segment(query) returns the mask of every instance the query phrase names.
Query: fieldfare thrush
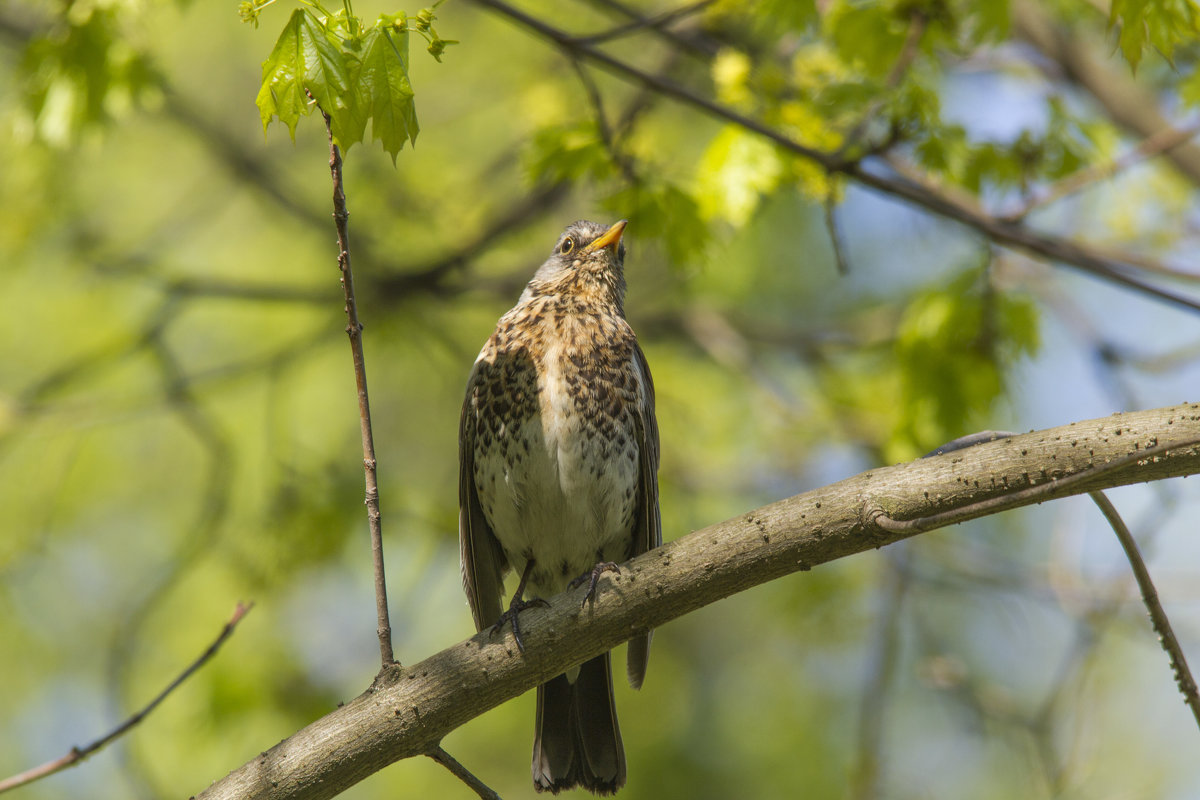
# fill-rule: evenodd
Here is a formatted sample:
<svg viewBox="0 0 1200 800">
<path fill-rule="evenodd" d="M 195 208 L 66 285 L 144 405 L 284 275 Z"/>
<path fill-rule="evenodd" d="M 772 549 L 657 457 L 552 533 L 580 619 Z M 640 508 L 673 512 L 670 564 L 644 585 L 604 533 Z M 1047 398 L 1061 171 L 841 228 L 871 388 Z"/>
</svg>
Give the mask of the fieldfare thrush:
<svg viewBox="0 0 1200 800">
<path fill-rule="evenodd" d="M 651 375 L 633 331 L 624 316 L 624 220 L 609 227 L 580 220 L 567 227 L 548 258 L 528 284 L 515 307 L 503 315 L 478 356 L 468 381 L 460 428 L 460 543 L 464 586 L 478 631 L 510 621 L 521 650 L 518 611 L 590 579 L 589 598 L 602 571 L 661 544 L 657 477 L 659 445 Z M 532 775 L 536 790 L 556 793 L 577 785 L 601 795 L 615 792 L 626 780 L 626 763 L 614 705 L 610 653 L 605 653 L 538 687 Z M 640 688 L 647 668 L 651 632 L 646 630 L 628 642 L 627 676 L 633 688 Z M 522 578 L 507 611 L 502 610 L 503 577 L 511 567 Z"/>
</svg>

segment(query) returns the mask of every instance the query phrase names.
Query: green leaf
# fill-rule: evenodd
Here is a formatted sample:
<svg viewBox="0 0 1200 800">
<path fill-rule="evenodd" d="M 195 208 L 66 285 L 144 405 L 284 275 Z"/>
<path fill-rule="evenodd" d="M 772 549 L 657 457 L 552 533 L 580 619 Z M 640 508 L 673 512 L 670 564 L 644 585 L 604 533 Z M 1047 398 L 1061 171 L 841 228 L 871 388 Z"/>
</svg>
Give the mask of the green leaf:
<svg viewBox="0 0 1200 800">
<path fill-rule="evenodd" d="M 1195 107 L 1200 106 L 1200 69 L 1193 68 L 1190 73 L 1186 75 L 1180 83 L 1180 98 L 1186 106 Z"/>
<path fill-rule="evenodd" d="M 971 23 L 971 39 L 975 42 L 999 42 L 1004 40 L 1009 34 L 1012 16 L 1009 0 L 988 0 L 984 2 L 969 3 L 967 7 L 968 18 Z"/>
<path fill-rule="evenodd" d="M 1118 41 L 1122 53 L 1136 72 L 1146 46 L 1154 48 L 1168 60 L 1172 59 L 1177 44 L 1194 42 L 1200 32 L 1200 15 L 1193 3 L 1186 0 L 1113 0 L 1110 11 L 1109 25 L 1120 27 Z"/>
<path fill-rule="evenodd" d="M 347 57 L 322 23 L 311 12 L 305 12 L 299 25 L 298 38 L 304 66 L 304 87 L 313 97 L 321 109 L 330 116 L 333 135 L 344 150 L 354 143 L 362 140 L 366 119 L 356 93 L 357 84 L 352 81 Z"/>
<path fill-rule="evenodd" d="M 979 270 L 968 270 L 948 284 L 914 295 L 898 325 L 891 359 L 899 371 L 900 390 L 898 400 L 901 410 L 891 446 L 898 452 L 921 452 L 983 423 L 996 401 L 1003 396 L 1009 369 L 1020 357 L 1034 353 L 1038 345 L 1037 311 L 1028 298 L 987 290 L 981 285 Z"/>
<path fill-rule="evenodd" d="M 750 13 L 751 18 L 770 24 L 773 30 L 785 29 L 795 31 L 803 31 L 819 19 L 815 0 L 757 0 L 755 7 Z"/>
<path fill-rule="evenodd" d="M 738 126 L 729 125 L 725 127 L 710 143 L 699 163 L 697 178 L 699 188 L 700 212 L 705 218 L 721 217 L 738 227 L 745 224 L 759 204 L 761 197 L 777 188 L 783 171 L 781 161 L 775 148 L 759 136 L 747 132 Z"/>
<path fill-rule="evenodd" d="M 263 65 L 262 86 L 256 99 L 265 131 L 273 117 L 278 117 L 288 128 L 293 140 L 295 135 L 295 127 L 300 117 L 310 113 L 302 81 L 302 67 L 300 30 L 305 13 L 303 9 L 298 9 L 292 14 Z"/>
<path fill-rule="evenodd" d="M 372 140 L 381 140 L 384 149 L 392 156 L 393 162 L 406 141 L 414 142 L 419 131 L 413 99 L 414 93 L 407 73 L 409 36 L 407 31 L 392 32 L 382 27 L 375 27 L 368 32 L 363 42 L 362 64 L 359 79 L 372 122 Z"/>
<path fill-rule="evenodd" d="M 1145 0 L 1113 0 L 1110 10 L 1110 27 L 1119 24 L 1121 28 L 1118 39 L 1123 54 L 1135 72 L 1140 62 L 1143 47 L 1146 40 L 1146 31 L 1141 19 L 1145 8 Z"/>
<path fill-rule="evenodd" d="M 551 126 L 538 131 L 533 138 L 529 161 L 530 176 L 535 181 L 577 181 L 584 178 L 601 179 L 608 177 L 615 171 L 612 161 L 594 123 L 587 121 L 561 126 Z"/>
<path fill-rule="evenodd" d="M 907 35 L 907 22 L 898 16 L 885 4 L 859 5 L 844 4 L 836 5 L 826 17 L 829 38 L 845 62 L 855 66 L 876 77 L 883 77 L 891 69 L 902 49 Z"/>
<path fill-rule="evenodd" d="M 293 138 L 298 118 L 311 112 L 308 94 L 329 117 L 334 139 L 344 150 L 363 139 L 369 108 L 362 98 L 359 77 L 362 68 L 353 50 L 358 45 L 356 40 L 347 38 L 346 49 L 321 20 L 305 9 L 296 9 L 288 20 L 271 54 L 263 65 L 263 82 L 257 100 L 265 130 L 274 115 L 287 125 Z M 330 24 L 347 27 L 339 18 L 331 18 Z"/>
</svg>

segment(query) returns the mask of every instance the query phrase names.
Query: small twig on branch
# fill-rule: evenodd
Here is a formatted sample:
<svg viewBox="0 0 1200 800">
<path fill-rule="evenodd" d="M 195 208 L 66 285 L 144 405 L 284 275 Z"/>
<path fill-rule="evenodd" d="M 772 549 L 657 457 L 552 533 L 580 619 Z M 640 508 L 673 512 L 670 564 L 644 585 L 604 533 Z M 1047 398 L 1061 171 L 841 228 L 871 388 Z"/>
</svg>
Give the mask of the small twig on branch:
<svg viewBox="0 0 1200 800">
<path fill-rule="evenodd" d="M 383 670 L 395 664 L 387 600 L 382 544 L 381 521 L 376 473 L 376 461 L 369 404 L 361 324 L 358 318 L 350 258 L 348 234 L 348 214 L 342 179 L 342 158 L 333 137 L 330 116 L 322 109 L 330 146 L 330 170 L 333 183 L 334 216 L 339 246 L 338 262 L 345 299 L 345 310 L 348 318 L 347 333 L 350 341 L 357 388 L 366 490 L 365 503 L 367 507 L 374 569 L 374 578 L 377 612 L 377 631 Z"/>
<path fill-rule="evenodd" d="M 500 795 L 485 784 L 459 762 L 447 753 L 442 747 L 438 746 L 426 754 L 432 759 L 443 766 L 473 790 L 483 800 L 501 800 Z"/>
<path fill-rule="evenodd" d="M 206 650 L 144 707 L 102 737 L 82 747 L 74 747 L 64 756 L 0 781 L 0 793 L 28 784 L 81 762 L 127 732 L 142 721 L 172 692 L 197 670 L 213 657 L 241 620 L 253 608 L 253 603 L 245 605 L 239 603 L 219 634 Z"/>
<path fill-rule="evenodd" d="M 400 680 L 370 689 L 212 784 L 198 796 L 207 800 L 235 800 L 251 796 L 274 800 L 316 800 L 330 798 L 392 762 L 431 752 L 450 731 L 542 682 L 627 640 L 631 631 L 654 628 L 739 591 L 857 553 L 870 551 L 909 537 L 911 532 L 892 533 L 872 525 L 864 512 L 864 498 L 878 498 L 899 516 L 922 517 L 927 509 L 967 505 L 981 497 L 1008 495 L 1014 487 L 1047 469 L 1087 473 L 1094 480 L 1064 488 L 1060 480 L 1054 497 L 1184 475 L 1200 475 L 1200 448 L 1183 442 L 1200 440 L 1200 403 L 1111 416 L 1029 433 L 944 456 L 873 470 L 764 506 L 668 542 L 622 565 L 622 571 L 588 609 L 580 609 L 581 589 L 551 598 L 549 608 L 533 611 L 521 622 L 527 651 L 519 656 L 509 637 L 492 638 L 484 631 L 404 670 Z M 1142 445 L 1179 436 L 1169 454 L 1155 458 Z M 1090 465 L 1115 463 L 1134 449 L 1138 461 L 1118 469 L 1090 470 Z M 1050 499 L 1043 494 L 1025 503 Z"/>
<path fill-rule="evenodd" d="M 1193 447 L 1200 444 L 1200 437 L 1186 440 L 1159 444 L 1127 454 L 1061 478 L 1053 478 L 1012 493 L 994 496 L 982 501 L 965 505 L 938 513 L 906 520 L 894 520 L 878 507 L 867 509 L 865 515 L 870 522 L 891 533 L 907 533 L 914 534 L 973 519 L 985 514 L 1016 507 L 1033 502 L 1040 496 L 1051 496 L 1063 489 L 1088 480 L 1093 480 L 1104 473 L 1165 454 L 1169 451 Z M 1003 433 L 997 438 L 1008 438 Z M 995 435 L 992 431 L 985 435 Z"/>
<path fill-rule="evenodd" d="M 1155 631 L 1159 636 L 1160 643 L 1168 655 L 1178 688 L 1199 726 L 1200 724 L 1200 692 L 1189 668 L 1183 651 L 1160 602 L 1154 584 L 1142 558 L 1135 539 L 1111 502 L 1102 491 L 1088 493 L 1109 522 L 1128 559 Z"/>
</svg>

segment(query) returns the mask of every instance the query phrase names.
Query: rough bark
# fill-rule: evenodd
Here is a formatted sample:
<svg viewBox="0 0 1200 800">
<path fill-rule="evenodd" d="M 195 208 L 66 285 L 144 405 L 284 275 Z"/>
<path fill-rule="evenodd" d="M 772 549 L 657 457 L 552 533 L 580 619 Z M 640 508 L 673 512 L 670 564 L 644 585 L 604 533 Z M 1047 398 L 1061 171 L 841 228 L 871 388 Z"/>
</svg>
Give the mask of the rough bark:
<svg viewBox="0 0 1200 800">
<path fill-rule="evenodd" d="M 246 763 L 201 793 L 201 798 L 328 798 L 397 760 L 430 752 L 448 732 L 555 675 L 630 638 L 635 632 L 662 624 L 756 584 L 904 539 L 913 532 L 887 531 L 872 522 L 881 511 L 895 521 L 924 517 L 954 509 L 965 509 L 963 519 L 1009 508 L 967 509 L 990 498 L 1013 495 L 1035 484 L 1050 484 L 1045 495 L 1014 497 L 1014 506 L 1105 488 L 1200 473 L 1200 404 L 1188 404 L 1090 420 L 983 444 L 944 455 L 876 469 L 768 505 L 679 538 L 622 566 L 620 575 L 605 576 L 594 604 L 580 610 L 583 588 L 560 595 L 546 608 L 524 612 L 521 625 L 527 651 L 520 656 L 507 629 L 492 638 L 485 631 L 411 666 L 384 671 L 368 691 Z M 1142 450 L 1178 442 L 1192 444 L 1108 469 L 1102 467 Z M 1083 471 L 1090 475 L 1060 487 L 1059 480 Z"/>
</svg>

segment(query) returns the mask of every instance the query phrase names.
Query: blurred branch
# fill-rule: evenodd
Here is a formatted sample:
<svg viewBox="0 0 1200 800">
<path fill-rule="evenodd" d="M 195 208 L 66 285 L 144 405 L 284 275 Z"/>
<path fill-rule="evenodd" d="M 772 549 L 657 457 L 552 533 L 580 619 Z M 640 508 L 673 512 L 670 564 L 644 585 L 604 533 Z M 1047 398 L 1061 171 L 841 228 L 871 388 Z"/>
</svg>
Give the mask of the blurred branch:
<svg viewBox="0 0 1200 800">
<path fill-rule="evenodd" d="M 655 29 L 661 33 L 663 28 L 674 22 L 699 12 L 713 4 L 714 0 L 699 0 L 661 13 L 651 17 L 639 15 L 632 10 L 615 3 L 604 3 L 609 7 L 618 9 L 622 13 L 632 17 L 630 21 L 598 33 L 577 37 L 576 41 L 586 44 L 595 44 L 613 40 L 648 28 Z"/>
<path fill-rule="evenodd" d="M 850 271 L 849 261 L 846 255 L 841 232 L 838 224 L 836 204 L 831 193 L 823 199 L 824 223 L 830 242 L 838 275 L 847 276 Z"/>
<path fill-rule="evenodd" d="M 500 795 L 485 784 L 459 762 L 447 753 L 442 747 L 438 746 L 426 755 L 443 766 L 470 788 L 483 800 L 500 800 Z"/>
<path fill-rule="evenodd" d="M 244 605 L 239 603 L 217 637 L 200 656 L 172 681 L 149 703 L 104 736 L 83 747 L 74 747 L 64 756 L 0 781 L 0 793 L 28 784 L 81 762 L 127 732 L 141 722 L 171 693 L 189 677 L 213 657 L 241 620 L 252 608 L 254 604 Z"/>
<path fill-rule="evenodd" d="M 387 599 L 375 452 L 369 402 L 362 334 L 363 327 L 358 317 L 348 235 L 348 213 L 342 178 L 342 159 L 332 131 L 330 115 L 321 109 L 328 135 L 330 157 L 329 165 L 333 186 L 334 217 L 339 249 L 337 259 L 345 300 L 345 311 L 348 322 L 346 330 L 351 346 L 359 411 L 365 481 L 365 504 L 367 509 L 374 574 L 374 585 L 377 610 L 377 630 L 381 659 L 381 670 L 387 670 L 395 664 Z"/>
<path fill-rule="evenodd" d="M 1059 67 L 1065 76 L 1082 87 L 1094 97 L 1117 125 L 1147 139 L 1175 126 L 1161 113 L 1158 96 L 1137 84 L 1123 64 L 1119 69 L 1107 64 L 1106 54 L 1077 32 L 1058 28 L 1046 15 L 1043 4 L 1022 0 L 1015 0 L 1012 5 L 1014 28 L 1017 35 L 1029 42 L 1047 58 Z M 1165 151 L 1165 155 L 1181 173 L 1194 183 L 1200 185 L 1200 146 L 1193 144 L 1181 144 Z"/>
<path fill-rule="evenodd" d="M 952 188 L 936 186 L 915 169 L 894 160 L 887 160 L 888 164 L 899 173 L 899 178 L 873 175 L 858 164 L 850 165 L 845 171 L 866 185 L 876 185 L 881 191 L 910 199 L 914 204 L 975 229 L 994 242 L 1034 256 L 1041 256 L 1182 307 L 1200 311 L 1200 299 L 1178 294 L 1143 280 L 1137 273 L 1148 272 L 1175 277 L 1189 277 L 1152 260 L 1111 253 L 1102 249 L 1062 238 L 1039 233 L 1019 222 L 1011 222 L 988 214 L 971 198 Z"/>
<path fill-rule="evenodd" d="M 1031 484 L 1020 490 L 990 496 L 983 499 L 930 515 L 899 519 L 887 514 L 881 506 L 869 506 L 865 512 L 873 524 L 892 533 L 920 533 L 973 519 L 987 514 L 1010 509 L 1053 498 L 1065 489 L 1073 489 L 1078 484 L 1095 479 L 1095 473 L 1119 469 L 1128 465 L 1161 456 L 1169 451 L 1182 447 L 1188 448 L 1200 445 L 1200 436 L 1183 441 L 1175 440 L 1142 448 L 1111 459 L 1090 469 L 1052 478 L 1046 483 Z"/>
<path fill-rule="evenodd" d="M 123 680 L 136 657 L 137 646 L 143 642 L 144 625 L 152 612 L 161 607 L 161 598 L 178 585 L 182 577 L 195 565 L 198 558 L 210 552 L 213 541 L 228 511 L 234 477 L 230 469 L 232 448 L 209 412 L 203 408 L 194 391 L 192 381 L 166 339 L 164 324 L 148 328 L 145 339 L 147 352 L 157 365 L 165 405 L 195 440 L 206 456 L 203 485 L 198 492 L 200 500 L 186 533 L 174 545 L 172 554 L 152 576 L 143 580 L 141 593 L 131 610 L 122 615 L 122 624 L 115 632 L 108 654 L 106 681 L 115 708 L 127 707 L 128 683 Z M 149 783 L 153 773 L 128 750 L 121 750 L 120 757 L 130 779 L 144 785 Z M 169 298 L 163 302 L 163 318 L 174 317 L 175 302 Z M 160 785 L 153 794 L 161 795 L 167 788 Z"/>
<path fill-rule="evenodd" d="M 373 299 L 409 298 L 416 293 L 443 295 L 458 293 L 463 289 L 446 285 L 446 280 L 454 271 L 463 268 L 504 234 L 509 233 L 558 205 L 571 187 L 566 183 L 535 186 L 525 198 L 505 203 L 494 219 L 484 224 L 482 232 L 456 251 L 416 264 L 396 264 L 389 254 L 380 253 L 369 231 L 360 231 L 355 238 L 360 259 L 386 266 L 388 271 L 367 281 Z M 323 227 L 328 220 L 322 213 L 297 200 L 298 194 L 283 184 L 263 159 L 250 156 L 253 150 L 213 120 L 221 117 L 202 113 L 194 99 L 181 95 L 165 77 L 160 76 L 158 86 L 163 98 L 162 113 L 196 138 L 235 182 L 253 189 L 307 229 Z M 246 285 L 214 279 L 160 279 L 167 291 L 183 295 L 318 304 L 329 300 L 324 292 L 284 285 Z M 0 14 L 0 36 L 23 46 L 40 33 L 36 25 Z M 159 265 L 157 258 L 138 259 L 148 265 Z M 146 274 L 152 280 L 160 280 L 158 275 Z"/>
<path fill-rule="evenodd" d="M 1108 179 L 1142 162 L 1181 146 L 1200 134 L 1200 119 L 1185 126 L 1165 128 L 1142 140 L 1136 147 L 1110 163 L 1097 163 L 1076 172 L 1034 194 L 1019 208 L 1002 216 L 1005 221 L 1018 222 L 1033 211 L 1062 199 L 1100 181 Z"/>
<path fill-rule="evenodd" d="M 635 160 L 619 148 L 608 120 L 602 96 L 596 83 L 589 72 L 588 67 L 577 58 L 572 56 L 569 60 L 587 96 L 600 137 L 610 160 L 616 165 L 626 180 L 632 183 L 640 183 L 641 179 L 637 172 Z"/>
<path fill-rule="evenodd" d="M 633 631 L 656 627 L 723 598 L 778 577 L 897 542 L 914 533 L 875 527 L 867 510 L 882 506 L 894 518 L 930 518 L 941 511 L 978 506 L 979 500 L 1016 494 L 1024 504 L 1111 487 L 1200 473 L 1200 446 L 1188 445 L 1147 457 L 1147 444 L 1200 440 L 1200 403 L 1118 415 L 1021 435 L 910 463 L 876 469 L 757 509 L 682 537 L 627 562 L 597 596 L 595 604 L 580 608 L 578 589 L 554 597 L 547 609 L 532 610 L 523 619 L 524 654 L 518 654 L 511 638 L 478 634 L 394 675 L 212 784 L 199 798 L 329 798 L 398 759 L 431 753 L 448 732 L 570 667 L 619 645 Z M 1046 495 L 1019 495 L 1027 485 L 1050 485 Z M 1067 486 L 1062 477 L 1079 474 L 1086 476 Z"/>
<path fill-rule="evenodd" d="M 1158 597 L 1157 591 L 1142 558 L 1136 541 L 1111 502 L 1102 491 L 1095 491 L 1088 493 L 1109 522 L 1121 545 L 1129 562 L 1151 620 L 1154 631 L 1158 634 L 1160 643 L 1168 655 L 1178 688 L 1200 727 L 1200 697 L 1195 680 L 1187 664 L 1186 658 Z"/>
<path fill-rule="evenodd" d="M 614 74 L 693 107 L 707 115 L 739 126 L 771 141 L 786 151 L 815 163 L 831 173 L 842 173 L 863 185 L 969 227 L 997 243 L 1058 262 L 1162 300 L 1200 312 L 1200 299 L 1180 295 L 1145 281 L 1136 274 L 1141 270 L 1129 263 L 1113 260 L 1094 250 L 1070 240 L 1039 232 L 1020 224 L 999 219 L 982 211 L 974 204 L 964 204 L 929 184 L 891 174 L 881 174 L 868 170 L 858 161 L 844 161 L 835 154 L 820 151 L 797 142 L 781 131 L 732 109 L 663 76 L 652 74 L 585 43 L 554 27 L 499 0 L 473 0 L 476 4 L 492 9 L 554 44 L 567 53 L 590 60 Z"/>
<path fill-rule="evenodd" d="M 251 187 L 270 200 L 280 209 L 307 227 L 313 228 L 326 225 L 327 217 L 297 199 L 297 193 L 283 186 L 276 175 L 269 170 L 264 159 L 253 157 L 254 149 L 237 140 L 231 133 L 213 122 L 213 117 L 199 112 L 196 103 L 181 95 L 165 81 L 161 88 L 163 93 L 163 112 L 199 140 L 234 180 L 241 184 Z"/>
<path fill-rule="evenodd" d="M 867 675 L 861 701 L 856 759 L 851 778 L 851 797 L 857 800 L 867 800 L 880 796 L 880 777 L 883 765 L 884 711 L 892 681 L 899 660 L 901 613 L 912 575 L 906 564 L 907 548 L 902 544 L 890 553 L 895 557 L 883 561 L 883 584 L 877 592 L 878 602 L 876 626 L 868 640 L 872 644 L 867 665 Z"/>
<path fill-rule="evenodd" d="M 409 299 L 413 293 L 450 294 L 458 290 L 447 284 L 445 278 L 455 271 L 464 267 L 506 235 L 511 234 L 527 222 L 533 221 L 558 206 L 570 191 L 570 184 L 565 182 L 539 184 L 526 195 L 507 204 L 472 238 L 453 252 L 402 272 L 393 272 L 370 279 L 371 297 L 394 300 Z"/>
<path fill-rule="evenodd" d="M 587 43 L 600 42 L 638 30 L 647 30 L 679 50 L 704 59 L 709 59 L 718 53 L 722 43 L 700 32 L 688 33 L 670 29 L 669 24 L 699 11 L 711 4 L 712 0 L 703 0 L 666 12 L 656 17 L 648 17 L 640 13 L 637 9 L 617 0 L 587 0 L 592 5 L 617 14 L 628 19 L 629 23 L 598 34 L 580 37 L 580 41 Z"/>
</svg>

